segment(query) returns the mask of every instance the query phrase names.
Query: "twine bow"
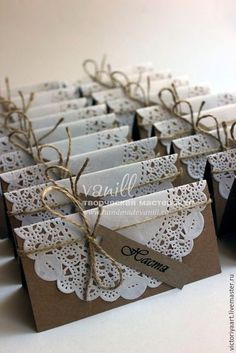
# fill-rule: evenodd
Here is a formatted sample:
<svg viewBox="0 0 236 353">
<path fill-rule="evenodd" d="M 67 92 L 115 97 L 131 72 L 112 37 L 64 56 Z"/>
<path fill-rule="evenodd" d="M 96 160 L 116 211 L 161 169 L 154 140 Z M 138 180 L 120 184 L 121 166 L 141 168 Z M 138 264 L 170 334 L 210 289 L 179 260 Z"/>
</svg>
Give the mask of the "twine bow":
<svg viewBox="0 0 236 353">
<path fill-rule="evenodd" d="M 225 143 L 223 140 L 220 131 L 220 127 L 219 123 L 217 119 L 214 115 L 210 114 L 206 114 L 202 115 L 202 111 L 206 101 L 202 101 L 199 106 L 199 108 L 195 118 L 192 104 L 187 100 L 182 99 L 177 99 L 176 94 L 171 89 L 165 88 L 164 91 L 168 90 L 171 94 L 175 102 L 171 110 L 162 100 L 163 98 L 159 93 L 159 97 L 163 105 L 173 116 L 177 117 L 183 121 L 191 124 L 192 134 L 202 133 L 211 137 L 217 140 L 220 145 L 219 149 L 215 148 L 208 152 L 213 152 L 221 151 L 225 150 L 229 148 L 229 140 L 227 130 L 227 126 L 226 122 L 222 122 L 222 127 L 225 139 Z M 209 131 L 200 126 L 200 122 L 204 119 L 208 119 L 210 118 L 214 120 L 216 127 L 216 132 L 217 136 L 212 135 Z M 182 104 L 186 104 L 189 110 L 190 123 L 183 114 L 180 109 Z M 182 133 L 177 133 L 167 137 L 173 139 L 175 138 L 179 138 Z M 234 129 L 234 125 L 232 125 L 231 130 L 231 137 Z M 206 153 L 201 153 L 196 153 L 196 156 Z M 162 92 L 163 94 L 163 89 Z M 186 157 L 181 157 L 184 158 Z"/>
<path fill-rule="evenodd" d="M 40 144 L 40 142 L 56 130 L 56 129 L 64 120 L 63 118 L 59 119 L 57 123 L 46 133 L 38 139 L 37 139 L 34 131 L 32 127 L 32 122 L 28 118 L 24 112 L 18 111 L 16 112 L 10 112 L 6 117 L 5 125 L 9 132 L 8 136 L 10 143 L 19 149 L 31 156 L 36 163 L 42 163 L 44 164 L 49 161 L 44 159 L 42 154 L 44 149 L 49 149 L 53 150 L 57 153 L 59 165 L 67 168 L 69 161 L 71 153 L 71 137 L 70 132 L 68 127 L 66 127 L 66 132 L 68 139 L 68 147 L 67 152 L 65 160 L 62 154 L 59 149 L 52 144 Z M 16 128 L 8 125 L 8 121 L 11 120 L 12 114 L 16 114 L 19 122 L 20 128 Z M 60 176 L 63 177 L 63 174 Z"/>
<path fill-rule="evenodd" d="M 58 186 L 55 181 L 49 178 L 49 179 L 54 184 L 45 188 L 42 193 L 41 196 L 42 203 L 44 208 L 56 217 L 58 217 L 64 221 L 76 227 L 82 234 L 82 240 L 79 238 L 63 242 L 57 242 L 49 246 L 39 248 L 27 251 L 22 250 L 18 253 L 25 256 L 32 254 L 37 254 L 43 252 L 47 252 L 56 249 L 60 249 L 65 246 L 74 245 L 82 243 L 84 239 L 87 249 L 89 266 L 88 270 L 89 272 L 85 290 L 85 300 L 88 300 L 89 289 L 92 279 L 100 289 L 107 290 L 114 290 L 120 286 L 123 280 L 122 275 L 122 267 L 118 264 L 114 258 L 109 255 L 97 241 L 97 237 L 96 234 L 102 212 L 102 208 L 98 207 L 98 214 L 94 225 L 92 228 L 87 218 L 83 208 L 83 203 L 79 195 L 77 185 L 80 177 L 89 162 L 87 158 L 82 167 L 79 171 L 74 181 L 69 170 L 64 167 L 58 166 L 51 166 L 46 169 L 46 175 L 50 169 L 56 168 L 62 169 L 68 173 L 70 179 L 71 191 L 62 186 Z M 76 208 L 81 221 L 75 221 L 70 219 L 49 205 L 47 201 L 47 195 L 52 192 L 58 192 L 67 197 Z M 96 253 L 104 256 L 108 260 L 109 260 L 116 271 L 118 275 L 118 279 L 112 285 L 105 285 L 97 273 L 97 264 Z"/>
<path fill-rule="evenodd" d="M 219 123 L 217 119 L 214 115 L 210 114 L 206 114 L 202 115 L 202 111 L 206 101 L 202 101 L 199 107 L 196 118 L 194 117 L 194 113 L 193 108 L 190 102 L 186 100 L 178 100 L 174 105 L 172 109 L 174 115 L 179 118 L 183 120 L 188 122 L 184 116 L 178 112 L 178 107 L 185 103 L 188 107 L 190 116 L 190 122 L 192 129 L 192 133 L 194 134 L 198 133 L 202 133 L 214 138 L 219 142 L 220 146 L 220 150 L 224 150 L 227 149 L 229 144 L 228 141 L 227 125 L 226 122 L 222 122 L 222 126 L 225 138 L 225 143 L 222 139 L 220 132 L 220 127 Z M 212 135 L 209 131 L 200 126 L 200 122 L 205 119 L 209 119 L 209 118 L 213 119 L 216 126 L 216 128 L 217 136 Z"/>
<path fill-rule="evenodd" d="M 205 100 L 201 102 L 198 110 L 196 120 L 194 117 L 194 112 L 192 106 L 190 102 L 186 100 L 182 100 L 178 99 L 174 104 L 171 111 L 173 115 L 186 122 L 188 122 L 188 121 L 180 111 L 181 111 L 181 105 L 186 104 L 189 110 L 191 127 L 192 127 L 192 131 L 193 133 L 197 133 L 196 125 L 195 120 L 197 121 L 200 119 L 203 108 L 205 104 Z M 201 117 L 206 117 L 211 115 L 205 115 Z"/>
<path fill-rule="evenodd" d="M 4 112 L 1 112 L 0 115 L 4 120 L 4 122 L 2 126 L 5 127 L 5 121 L 8 116 L 9 113 L 13 113 L 22 112 L 25 114 L 27 113 L 34 99 L 35 95 L 32 91 L 29 95 L 28 101 L 27 102 L 25 98 L 22 91 L 19 91 L 18 93 L 20 97 L 21 101 L 21 108 L 16 105 L 11 99 L 11 95 L 10 88 L 9 80 L 7 77 L 5 80 L 7 94 L 7 98 L 1 97 L 0 98 L 0 104 L 2 105 Z M 12 122 L 14 122 L 14 117 L 12 117 Z"/>
<path fill-rule="evenodd" d="M 115 86 L 114 80 L 111 77 L 111 67 L 108 63 L 107 68 L 107 70 L 105 70 L 106 58 L 106 56 L 104 55 L 101 62 L 100 67 L 96 61 L 92 59 L 86 59 L 83 63 L 83 68 L 86 74 L 90 77 L 92 81 L 96 82 L 103 86 L 107 88 L 114 88 Z M 109 80 L 104 80 L 104 76 L 108 79 Z"/>
<path fill-rule="evenodd" d="M 169 93 L 171 96 L 173 104 L 173 107 L 179 100 L 179 98 L 178 93 L 176 87 L 174 83 L 173 84 L 172 82 L 171 87 L 164 87 L 159 91 L 158 95 L 159 101 L 160 99 L 161 104 L 164 108 L 166 110 L 172 114 L 173 112 L 173 108 L 169 107 L 169 106 L 165 100 L 164 97 L 164 93 Z"/>
<path fill-rule="evenodd" d="M 121 71 L 117 70 L 112 72 L 111 71 L 110 76 L 111 78 L 114 83 L 114 85 L 119 86 L 123 89 L 131 82 L 128 75 Z M 138 77 L 136 83 L 140 84 L 142 77 L 142 72 L 139 72 Z M 124 79 L 122 80 L 125 82 L 123 82 L 119 79 L 118 78 L 119 76 Z"/>
<path fill-rule="evenodd" d="M 225 121 L 222 122 L 222 126 L 225 139 L 225 141 L 223 141 L 220 131 L 220 126 L 218 121 L 216 117 L 210 114 L 208 114 L 200 117 L 199 116 L 196 122 L 196 130 L 201 133 L 205 134 L 216 139 L 219 142 L 221 151 L 227 150 L 229 147 L 229 142 L 227 129 L 227 125 Z M 216 127 L 217 136 L 212 135 L 211 133 L 202 127 L 201 128 L 200 123 L 203 119 L 207 119 L 205 118 L 210 118 L 214 120 Z"/>
<path fill-rule="evenodd" d="M 150 97 L 151 85 L 151 81 L 149 76 L 147 76 L 146 81 L 146 91 L 145 89 L 140 83 L 141 77 L 139 76 L 137 81 L 129 81 L 123 87 L 124 92 L 126 96 L 130 99 L 139 103 L 145 106 L 150 106 L 148 105 L 152 104 Z"/>
</svg>

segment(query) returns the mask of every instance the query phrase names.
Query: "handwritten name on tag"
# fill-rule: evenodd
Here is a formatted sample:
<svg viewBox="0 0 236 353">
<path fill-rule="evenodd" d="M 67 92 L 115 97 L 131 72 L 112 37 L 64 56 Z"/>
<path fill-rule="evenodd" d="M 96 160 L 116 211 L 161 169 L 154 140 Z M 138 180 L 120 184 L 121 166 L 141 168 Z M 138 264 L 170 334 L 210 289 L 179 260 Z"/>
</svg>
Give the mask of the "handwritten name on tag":
<svg viewBox="0 0 236 353">
<path fill-rule="evenodd" d="M 164 272 L 169 269 L 169 266 L 163 264 L 149 257 L 147 257 L 151 251 L 139 248 L 133 248 L 129 246 L 126 245 L 121 248 L 121 253 L 125 256 L 133 256 L 134 260 L 141 263 L 153 268 L 161 272 Z"/>
<path fill-rule="evenodd" d="M 128 238 L 116 232 L 101 225 L 100 224 L 97 230 L 97 234 L 100 238 L 100 244 L 106 252 L 118 262 L 122 264 L 154 278 L 171 286 L 180 289 L 187 283 L 191 281 L 191 269 L 185 264 L 162 254 L 142 244 Z"/>
</svg>

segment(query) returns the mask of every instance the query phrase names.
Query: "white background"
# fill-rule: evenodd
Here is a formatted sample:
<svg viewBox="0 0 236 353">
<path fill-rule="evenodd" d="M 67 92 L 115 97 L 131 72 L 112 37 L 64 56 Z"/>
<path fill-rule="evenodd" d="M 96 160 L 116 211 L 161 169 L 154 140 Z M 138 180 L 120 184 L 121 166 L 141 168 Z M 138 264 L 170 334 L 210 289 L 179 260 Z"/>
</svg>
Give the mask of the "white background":
<svg viewBox="0 0 236 353">
<path fill-rule="evenodd" d="M 152 61 L 158 69 L 170 68 L 177 74 L 188 74 L 194 82 L 203 81 L 210 82 L 215 90 L 236 89 L 236 0 L 145 0 L 7 0 L 0 0 L 0 80 L 2 84 L 5 74 L 10 77 L 12 85 L 55 79 L 76 79 L 82 75 L 81 62 L 88 57 L 100 59 L 105 52 L 113 66 Z M 236 273 L 236 251 L 229 252 L 221 247 L 223 274 L 186 286 L 182 291 L 177 290 L 140 301 L 118 309 L 39 334 L 35 334 L 29 303 L 26 295 L 19 284 L 19 274 L 8 241 L 0 241 L 0 351 L 6 353 L 70 352 L 89 353 L 142 353 L 146 352 L 165 353 L 229 353 L 228 343 L 229 273 Z"/>
<path fill-rule="evenodd" d="M 236 0 L 230 0 L 0 0 L 0 76 L 3 82 L 4 75 L 9 75 L 13 85 L 50 79 L 74 79 L 80 76 L 82 71 L 81 64 L 84 59 L 90 57 L 100 59 L 104 53 L 108 55 L 109 60 L 113 66 L 142 62 L 151 60 L 159 68 L 169 68 L 179 74 L 188 73 L 194 81 L 209 81 L 217 88 L 235 88 L 236 74 Z"/>
</svg>

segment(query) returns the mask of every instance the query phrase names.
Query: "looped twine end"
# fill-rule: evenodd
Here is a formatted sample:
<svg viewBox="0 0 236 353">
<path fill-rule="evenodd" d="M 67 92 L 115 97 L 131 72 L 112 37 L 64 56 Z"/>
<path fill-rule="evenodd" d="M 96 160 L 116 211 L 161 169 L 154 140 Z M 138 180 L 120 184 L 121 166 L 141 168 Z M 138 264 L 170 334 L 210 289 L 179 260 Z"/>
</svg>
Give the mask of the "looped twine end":
<svg viewBox="0 0 236 353">
<path fill-rule="evenodd" d="M 107 88 L 113 88 L 115 87 L 115 83 L 111 76 L 111 65 L 109 64 L 106 65 L 106 55 L 104 55 L 101 62 L 100 67 L 99 64 L 93 59 L 85 59 L 82 65 L 85 72 L 89 77 L 92 81 L 96 82 L 103 86 Z M 104 81 L 104 77 L 106 78 Z"/>
<path fill-rule="evenodd" d="M 71 172 L 67 169 L 56 165 L 48 167 L 45 174 L 48 176 L 48 172 L 54 168 L 62 169 L 66 172 L 70 179 L 71 187 L 71 191 L 64 187 L 59 185 L 53 180 L 49 178 L 49 181 L 52 181 L 52 185 L 46 187 L 41 194 L 41 200 L 44 208 L 56 217 L 58 217 L 64 221 L 76 227 L 80 233 L 80 237 L 74 238 L 64 242 L 54 243 L 51 245 L 27 251 L 21 250 L 21 256 L 26 256 L 32 254 L 38 254 L 38 253 L 51 251 L 55 249 L 60 249 L 65 246 L 80 244 L 84 244 L 87 248 L 88 258 L 88 274 L 85 289 L 85 300 L 88 300 L 90 287 L 93 281 L 101 290 L 113 290 L 119 287 L 123 280 L 122 275 L 123 273 L 121 265 L 117 263 L 115 259 L 108 254 L 98 242 L 96 233 L 102 213 L 102 207 L 98 208 L 97 218 L 93 227 L 91 226 L 89 221 L 83 208 L 83 202 L 80 198 L 78 190 L 78 182 L 80 177 L 84 171 L 89 161 L 87 158 L 78 172 L 75 179 L 73 180 Z M 76 208 L 80 220 L 76 221 L 67 217 L 48 203 L 48 194 L 52 192 L 58 192 L 65 196 Z M 114 280 L 114 284 L 109 285 L 105 285 L 97 273 L 97 269 L 99 266 L 97 255 L 98 253 L 108 259 L 115 270 L 116 278 L 118 273 L 118 279 Z"/>
</svg>

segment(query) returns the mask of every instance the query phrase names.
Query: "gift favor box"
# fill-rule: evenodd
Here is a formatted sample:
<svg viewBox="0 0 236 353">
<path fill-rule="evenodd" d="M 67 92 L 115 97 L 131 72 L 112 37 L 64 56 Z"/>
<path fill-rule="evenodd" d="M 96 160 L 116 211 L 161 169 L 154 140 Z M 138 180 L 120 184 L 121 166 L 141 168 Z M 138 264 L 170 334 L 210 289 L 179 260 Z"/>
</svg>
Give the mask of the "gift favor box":
<svg viewBox="0 0 236 353">
<path fill-rule="evenodd" d="M 96 208 L 86 211 L 82 211 L 66 216 L 62 216 L 46 221 L 15 229 L 15 234 L 22 263 L 37 330 L 41 331 L 96 314 L 175 288 L 181 288 L 191 282 L 211 276 L 220 272 L 217 246 L 212 217 L 209 196 L 205 180 L 195 183 L 181 186 L 105 206 L 101 210 Z"/>
</svg>

